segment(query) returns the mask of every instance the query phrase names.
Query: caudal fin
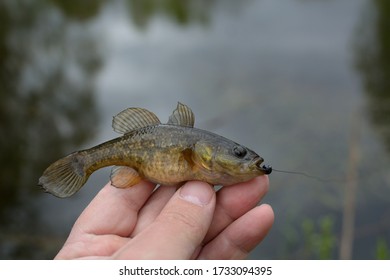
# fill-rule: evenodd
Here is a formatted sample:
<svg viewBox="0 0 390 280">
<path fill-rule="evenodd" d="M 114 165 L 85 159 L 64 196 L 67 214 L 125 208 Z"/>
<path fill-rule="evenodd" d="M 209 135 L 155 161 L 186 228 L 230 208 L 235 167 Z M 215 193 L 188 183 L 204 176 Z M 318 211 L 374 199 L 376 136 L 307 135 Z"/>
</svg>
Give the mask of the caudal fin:
<svg viewBox="0 0 390 280">
<path fill-rule="evenodd" d="M 55 162 L 48 167 L 40 178 L 38 185 L 39 185 L 48 192 L 58 197 L 63 198 L 71 196 L 75 193 L 84 185 L 90 175 L 85 172 L 83 156 L 76 152 L 65 157 Z"/>
</svg>

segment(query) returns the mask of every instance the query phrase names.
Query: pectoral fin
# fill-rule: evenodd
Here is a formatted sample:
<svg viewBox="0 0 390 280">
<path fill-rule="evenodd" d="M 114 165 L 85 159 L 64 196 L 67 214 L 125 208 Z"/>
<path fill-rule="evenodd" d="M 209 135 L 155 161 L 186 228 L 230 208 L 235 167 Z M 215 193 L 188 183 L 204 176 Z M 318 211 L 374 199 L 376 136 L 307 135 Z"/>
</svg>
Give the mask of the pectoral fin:
<svg viewBox="0 0 390 280">
<path fill-rule="evenodd" d="M 218 183 L 221 176 L 221 172 L 216 171 L 213 166 L 215 153 L 212 144 L 204 141 L 200 141 L 195 144 L 191 157 L 191 158 L 194 163 L 195 167 L 203 176 L 209 183 Z"/>
<path fill-rule="evenodd" d="M 192 127 L 194 126 L 195 118 L 193 113 L 191 109 L 187 106 L 179 102 L 178 103 L 177 107 L 173 112 L 172 114 L 169 118 L 168 124 L 178 125 L 183 126 Z"/>
<path fill-rule="evenodd" d="M 113 119 L 112 126 L 115 132 L 122 134 L 128 133 L 133 130 L 148 126 L 160 124 L 160 121 L 157 116 L 153 113 L 145 109 L 141 108 L 129 108 L 116 115 Z"/>
<path fill-rule="evenodd" d="M 125 166 L 116 166 L 112 169 L 110 177 L 111 183 L 114 187 L 121 188 L 128 188 L 133 186 L 140 182 L 142 179 L 137 171 L 132 168 Z"/>
</svg>

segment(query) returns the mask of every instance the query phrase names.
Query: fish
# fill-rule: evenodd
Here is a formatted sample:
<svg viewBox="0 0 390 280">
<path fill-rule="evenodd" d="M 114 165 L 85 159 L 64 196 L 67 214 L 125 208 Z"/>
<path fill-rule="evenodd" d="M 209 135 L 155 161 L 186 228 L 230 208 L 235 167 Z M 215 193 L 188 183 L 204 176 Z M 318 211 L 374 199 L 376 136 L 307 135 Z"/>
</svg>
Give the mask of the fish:
<svg viewBox="0 0 390 280">
<path fill-rule="evenodd" d="M 166 124 L 162 124 L 157 116 L 146 109 L 134 107 L 126 109 L 113 117 L 112 126 L 114 131 L 123 135 L 88 149 L 78 151 L 56 161 L 47 168 L 39 179 L 39 185 L 47 192 L 57 197 L 64 198 L 71 196 L 81 189 L 92 173 L 101 168 L 113 165 L 110 176 L 111 185 L 118 188 L 130 188 L 145 179 L 160 185 L 175 185 L 179 186 L 187 181 L 196 180 L 203 181 L 213 185 L 225 186 L 247 181 L 257 176 L 271 174 L 272 166 L 260 165 L 265 161 L 262 157 L 250 149 L 224 137 L 211 132 L 194 127 L 195 119 L 194 114 L 188 106 L 179 102 Z"/>
</svg>

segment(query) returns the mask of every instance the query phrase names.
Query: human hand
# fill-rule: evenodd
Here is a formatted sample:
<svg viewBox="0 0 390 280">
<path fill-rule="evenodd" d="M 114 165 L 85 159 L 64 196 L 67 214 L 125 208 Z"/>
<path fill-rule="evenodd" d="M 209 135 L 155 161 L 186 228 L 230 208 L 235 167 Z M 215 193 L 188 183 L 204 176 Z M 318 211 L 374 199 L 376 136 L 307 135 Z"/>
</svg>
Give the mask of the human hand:
<svg viewBox="0 0 390 280">
<path fill-rule="evenodd" d="M 194 181 L 188 182 L 179 189 L 171 186 L 163 186 L 154 191 L 155 185 L 149 182 L 144 181 L 128 189 L 118 189 L 108 184 L 100 191 L 79 217 L 63 247 L 55 259 L 105 259 L 244 259 L 253 248 L 263 240 L 273 224 L 274 216 L 272 208 L 265 204 L 256 206 L 268 190 L 269 181 L 267 176 L 260 176 L 247 182 L 221 188 L 217 193 L 208 183 Z"/>
</svg>

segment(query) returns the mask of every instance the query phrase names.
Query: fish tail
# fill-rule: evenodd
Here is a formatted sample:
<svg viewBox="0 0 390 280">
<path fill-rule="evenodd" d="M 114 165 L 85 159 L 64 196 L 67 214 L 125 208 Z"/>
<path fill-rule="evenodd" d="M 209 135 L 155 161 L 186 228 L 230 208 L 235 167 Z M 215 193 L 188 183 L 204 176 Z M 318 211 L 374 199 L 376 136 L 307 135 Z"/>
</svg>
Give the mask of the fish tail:
<svg viewBox="0 0 390 280">
<path fill-rule="evenodd" d="M 86 172 L 85 163 L 85 158 L 78 151 L 65 157 L 55 162 L 48 167 L 40 178 L 38 183 L 45 191 L 50 193 L 58 197 L 63 198 L 68 197 L 72 195 L 78 191 L 85 183 L 90 175 Z"/>
</svg>

